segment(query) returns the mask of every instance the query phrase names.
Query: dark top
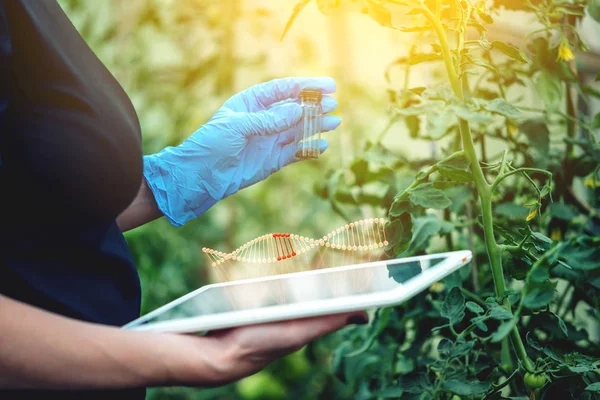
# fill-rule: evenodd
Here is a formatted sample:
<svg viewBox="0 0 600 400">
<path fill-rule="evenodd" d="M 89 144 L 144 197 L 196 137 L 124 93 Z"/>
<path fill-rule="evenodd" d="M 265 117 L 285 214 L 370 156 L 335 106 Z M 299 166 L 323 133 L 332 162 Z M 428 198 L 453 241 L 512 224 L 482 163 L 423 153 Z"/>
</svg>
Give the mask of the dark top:
<svg viewBox="0 0 600 400">
<path fill-rule="evenodd" d="M 56 313 L 83 320 L 121 326 L 139 315 L 140 301 L 139 279 L 128 247 L 114 220 L 130 203 L 138 191 L 142 178 L 142 160 L 140 127 L 134 108 L 122 88 L 89 48 L 55 0 L 0 0 L 0 293 Z M 1 399 L 72 399 L 139 399 L 144 397 L 144 389 L 106 393 L 12 392 L 0 391 Z"/>
</svg>

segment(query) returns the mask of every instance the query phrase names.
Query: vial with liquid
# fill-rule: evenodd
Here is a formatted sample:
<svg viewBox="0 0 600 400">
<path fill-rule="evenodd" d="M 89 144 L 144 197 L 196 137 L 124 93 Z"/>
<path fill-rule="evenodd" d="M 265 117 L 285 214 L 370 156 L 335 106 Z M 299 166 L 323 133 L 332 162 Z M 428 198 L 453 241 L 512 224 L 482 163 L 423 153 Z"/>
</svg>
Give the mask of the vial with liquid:
<svg viewBox="0 0 600 400">
<path fill-rule="evenodd" d="M 318 159 L 320 152 L 319 148 L 321 132 L 321 122 L 322 110 L 321 105 L 322 95 L 321 91 L 312 89 L 304 89 L 299 93 L 299 98 L 303 113 L 299 128 L 296 134 L 295 143 L 295 157 L 298 159 Z"/>
</svg>

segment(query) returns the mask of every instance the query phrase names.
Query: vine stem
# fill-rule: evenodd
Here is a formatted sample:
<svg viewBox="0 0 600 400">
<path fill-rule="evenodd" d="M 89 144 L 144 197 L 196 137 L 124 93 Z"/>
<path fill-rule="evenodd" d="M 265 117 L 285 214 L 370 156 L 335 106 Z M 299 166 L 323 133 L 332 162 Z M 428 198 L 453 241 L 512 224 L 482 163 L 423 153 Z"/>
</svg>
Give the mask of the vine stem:
<svg viewBox="0 0 600 400">
<path fill-rule="evenodd" d="M 512 309 L 508 300 L 505 296 L 506 288 L 500 249 L 495 239 L 493 223 L 491 193 L 491 188 L 484 175 L 477 157 L 469 124 L 466 120 L 459 118 L 459 127 L 466 158 L 470 161 L 470 166 L 480 200 L 484 231 L 484 237 L 493 277 L 496 293 L 505 308 L 512 313 Z M 460 101 L 464 101 L 464 98 L 461 81 L 458 77 L 450 49 L 446 33 L 440 21 L 427 6 L 422 6 L 421 10 L 432 25 L 438 37 L 445 65 L 453 91 Z M 511 337 L 516 353 L 526 369 L 533 370 L 534 366 L 527 354 L 517 326 L 511 330 Z"/>
</svg>

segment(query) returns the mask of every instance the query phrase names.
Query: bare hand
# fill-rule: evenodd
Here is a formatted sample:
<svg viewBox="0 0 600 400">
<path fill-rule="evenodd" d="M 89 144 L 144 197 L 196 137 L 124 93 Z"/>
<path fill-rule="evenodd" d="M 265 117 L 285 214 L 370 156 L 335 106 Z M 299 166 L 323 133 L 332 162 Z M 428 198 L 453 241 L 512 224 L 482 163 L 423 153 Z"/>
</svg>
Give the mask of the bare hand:
<svg viewBox="0 0 600 400">
<path fill-rule="evenodd" d="M 259 371 L 275 360 L 298 350 L 318 338 L 352 324 L 365 324 L 369 321 L 366 312 L 353 312 L 335 315 L 294 320 L 215 331 L 202 338 L 210 340 L 212 344 L 210 353 L 215 360 L 211 363 L 216 369 L 215 373 L 218 377 L 216 385 L 226 384 L 253 374 Z M 194 386 L 197 379 L 205 381 L 206 377 L 195 377 L 189 369 L 186 374 L 188 381 L 178 383 Z M 207 355 L 203 354 L 200 358 L 205 365 Z"/>
</svg>

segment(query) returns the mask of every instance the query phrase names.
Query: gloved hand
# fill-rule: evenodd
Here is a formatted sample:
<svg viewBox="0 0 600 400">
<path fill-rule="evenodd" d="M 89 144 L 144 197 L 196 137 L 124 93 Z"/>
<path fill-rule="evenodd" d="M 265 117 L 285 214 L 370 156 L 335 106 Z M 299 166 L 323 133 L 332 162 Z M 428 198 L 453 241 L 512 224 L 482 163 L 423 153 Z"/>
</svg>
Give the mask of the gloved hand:
<svg viewBox="0 0 600 400">
<path fill-rule="evenodd" d="M 335 92 L 335 81 L 331 78 L 319 77 L 315 78 L 284 78 L 253 86 L 231 97 L 213 117 L 180 145 L 176 147 L 168 147 L 158 153 L 144 157 L 144 176 L 155 197 L 158 207 L 173 225 L 180 226 L 203 213 L 218 201 L 264 179 L 281 168 L 295 161 L 294 139 L 303 112 L 297 100 L 300 91 L 306 88 L 321 89 L 324 94 L 322 101 L 323 113 L 332 112 L 337 106 L 336 99 L 325 95 Z M 336 129 L 342 121 L 338 116 L 322 116 L 322 132 Z M 322 153 L 327 147 L 327 141 L 321 140 L 320 147 Z"/>
</svg>

